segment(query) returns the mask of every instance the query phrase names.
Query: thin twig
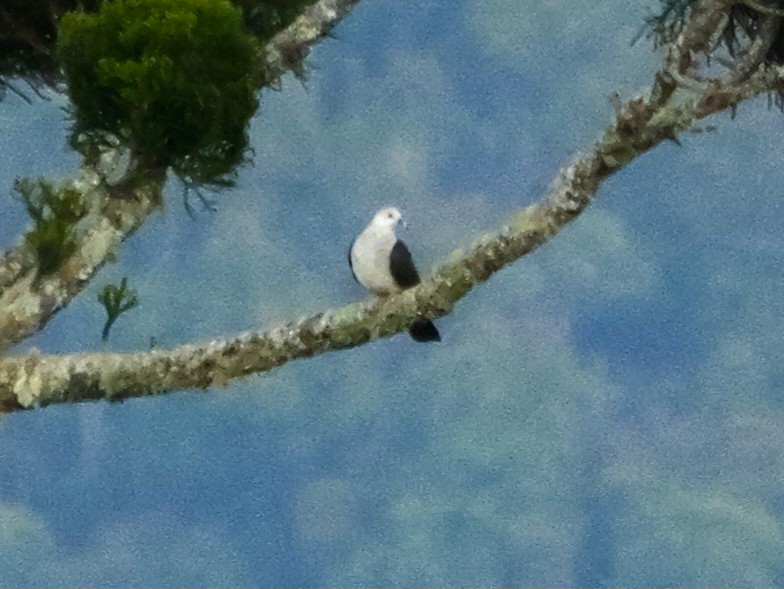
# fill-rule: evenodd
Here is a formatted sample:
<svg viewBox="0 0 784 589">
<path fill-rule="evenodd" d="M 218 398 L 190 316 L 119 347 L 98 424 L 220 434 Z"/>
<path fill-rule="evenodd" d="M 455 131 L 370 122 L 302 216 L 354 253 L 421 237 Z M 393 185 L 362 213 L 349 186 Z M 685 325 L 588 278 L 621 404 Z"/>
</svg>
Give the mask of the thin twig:
<svg viewBox="0 0 784 589">
<path fill-rule="evenodd" d="M 743 4 L 756 11 L 763 14 L 780 17 L 784 17 L 784 8 L 779 8 L 771 6 L 766 5 L 762 3 L 757 0 L 741 0 Z"/>
</svg>

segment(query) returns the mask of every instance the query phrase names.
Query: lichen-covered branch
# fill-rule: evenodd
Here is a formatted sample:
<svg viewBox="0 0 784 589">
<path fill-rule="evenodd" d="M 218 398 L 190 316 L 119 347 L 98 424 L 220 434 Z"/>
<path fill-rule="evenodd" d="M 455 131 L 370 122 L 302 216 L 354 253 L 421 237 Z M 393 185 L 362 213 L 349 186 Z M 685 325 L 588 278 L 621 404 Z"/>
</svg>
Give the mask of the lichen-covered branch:
<svg viewBox="0 0 784 589">
<path fill-rule="evenodd" d="M 768 15 L 760 19 L 755 39 L 751 42 L 745 53 L 741 56 L 733 66 L 733 72 L 730 79 L 731 83 L 740 83 L 756 72 L 764 60 L 780 31 L 781 27 L 781 17 Z"/>
<path fill-rule="evenodd" d="M 760 13 L 773 16 L 784 17 L 784 9 L 783 7 L 764 4 L 761 0 L 742 0 L 743 4 L 744 4 Z"/>
<path fill-rule="evenodd" d="M 35 266 L 36 260 L 34 253 L 29 247 L 18 246 L 3 253 L 0 259 L 0 296 L 8 286 L 13 284 L 18 278 Z"/>
<path fill-rule="evenodd" d="M 62 356 L 34 355 L 0 359 L 0 408 L 9 411 L 55 403 L 97 399 L 117 400 L 181 390 L 223 385 L 236 378 L 267 371 L 298 358 L 359 346 L 367 341 L 401 332 L 418 316 L 433 318 L 449 313 L 462 297 L 497 271 L 547 241 L 588 206 L 602 181 L 637 157 L 692 126 L 695 121 L 784 82 L 784 68 L 767 70 L 748 80 L 742 91 L 716 90 L 715 98 L 669 106 L 667 102 L 672 90 L 660 75 L 650 94 L 617 107 L 616 118 L 593 149 L 581 155 L 562 170 L 550 193 L 537 203 L 514 214 L 503 228 L 480 239 L 468 252 L 439 269 L 419 286 L 387 299 L 371 300 L 326 312 L 265 331 L 244 333 L 230 340 L 217 340 L 201 346 L 188 345 L 168 351 L 160 350 L 130 354 L 93 353 Z"/>
<path fill-rule="evenodd" d="M 265 47 L 266 70 L 264 73 L 265 85 L 271 84 L 289 70 L 299 71 L 312 46 L 329 34 L 340 20 L 345 17 L 360 0 L 319 0 L 312 5 L 294 22 L 284 30 L 276 35 Z"/>
<path fill-rule="evenodd" d="M 33 266 L 25 267 L 24 262 L 31 259 L 22 257 L 14 269 L 15 279 L 0 290 L 0 350 L 24 339 L 40 330 L 52 317 L 78 294 L 94 275 L 115 253 L 120 243 L 137 230 L 160 204 L 164 174 L 146 174 L 146 182 L 141 182 L 139 188 L 131 189 L 122 184 L 112 187 L 106 185 L 97 173 L 86 168 L 80 177 L 72 185 L 90 205 L 73 254 L 66 257 L 55 271 L 45 274 L 39 273 L 37 260 L 33 257 Z M 27 249 L 23 243 L 15 251 L 22 252 Z"/>
<path fill-rule="evenodd" d="M 368 301 L 325 312 L 265 331 L 244 333 L 234 338 L 178 348 L 128 354 L 93 353 L 56 356 L 33 354 L 0 358 L 0 409 L 10 411 L 55 403 L 95 399 L 116 400 L 193 388 L 202 389 L 227 383 L 233 379 L 269 370 L 292 360 L 357 346 L 372 339 L 390 336 L 406 329 L 417 316 L 436 318 L 451 312 L 457 301 L 494 273 L 547 241 L 588 206 L 602 182 L 634 159 L 691 128 L 696 121 L 721 110 L 732 109 L 743 100 L 784 87 L 784 66 L 768 67 L 762 65 L 741 80 L 730 76 L 712 80 L 703 86 L 680 85 L 677 77 L 695 67 L 694 52 L 711 51 L 711 40 L 723 24 L 726 0 L 702 0 L 667 56 L 663 67 L 656 75 L 650 92 L 622 104 L 619 98 L 614 101 L 615 118 L 595 145 L 562 169 L 551 190 L 542 200 L 515 213 L 502 228 L 479 239 L 466 253 L 458 253 L 419 286 L 389 298 Z M 672 61 L 672 56 L 686 56 L 688 61 Z"/>
<path fill-rule="evenodd" d="M 0 254 L 0 352 L 37 332 L 78 294 L 115 251 L 118 246 L 142 225 L 160 201 L 163 179 L 162 171 L 156 168 L 152 170 L 137 162 L 128 178 L 111 187 L 95 171 L 95 162 L 85 162 L 79 178 L 70 183 L 90 205 L 90 215 L 81 223 L 74 253 L 66 257 L 55 271 L 41 275 L 40 261 L 23 237 L 18 246 Z M 288 70 L 300 67 L 312 45 L 325 37 L 359 0 L 321 0 L 307 8 L 299 18 L 270 41 L 264 49 L 268 68 L 264 79 L 272 82 Z"/>
</svg>

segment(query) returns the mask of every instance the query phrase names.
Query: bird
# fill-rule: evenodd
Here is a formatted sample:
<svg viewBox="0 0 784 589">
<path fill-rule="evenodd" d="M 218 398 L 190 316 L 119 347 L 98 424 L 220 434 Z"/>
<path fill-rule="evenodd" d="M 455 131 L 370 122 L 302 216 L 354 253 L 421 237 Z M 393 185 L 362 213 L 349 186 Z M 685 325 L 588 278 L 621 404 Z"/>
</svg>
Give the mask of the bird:
<svg viewBox="0 0 784 589">
<path fill-rule="evenodd" d="M 395 235 L 398 225 L 406 226 L 398 209 L 390 206 L 380 209 L 365 228 L 353 241 L 348 252 L 348 262 L 355 280 L 362 286 L 376 296 L 388 296 L 420 284 L 420 279 L 408 247 Z M 425 319 L 416 319 L 409 328 L 409 335 L 418 342 L 441 341 L 440 335 L 432 321 Z"/>
</svg>

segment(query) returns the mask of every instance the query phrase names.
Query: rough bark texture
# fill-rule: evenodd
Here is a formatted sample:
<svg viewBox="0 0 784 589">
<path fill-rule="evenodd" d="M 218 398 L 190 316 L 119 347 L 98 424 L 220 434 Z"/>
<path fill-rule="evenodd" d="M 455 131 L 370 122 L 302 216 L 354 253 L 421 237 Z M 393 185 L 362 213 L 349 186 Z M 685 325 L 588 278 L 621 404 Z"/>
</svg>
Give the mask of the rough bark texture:
<svg viewBox="0 0 784 589">
<path fill-rule="evenodd" d="M 103 183 L 97 173 L 86 170 L 74 184 L 92 206 L 84 222 L 85 227 L 78 240 L 79 248 L 53 273 L 41 276 L 37 271 L 35 256 L 22 244 L 5 256 L 0 271 L 0 277 L 11 279 L 0 283 L 0 350 L 24 339 L 40 330 L 53 316 L 76 296 L 114 253 L 122 242 L 139 228 L 159 204 L 163 178 L 161 173 L 147 181 L 141 188 L 133 189 L 120 185 L 110 188 Z"/>
<path fill-rule="evenodd" d="M 216 340 L 200 346 L 188 345 L 168 351 L 160 350 L 130 354 L 95 353 L 60 356 L 34 355 L 8 357 L 0 360 L 0 408 L 9 411 L 55 403 L 95 399 L 115 400 L 180 390 L 224 385 L 235 378 L 266 371 L 297 358 L 358 346 L 370 340 L 403 332 L 418 315 L 433 319 L 451 312 L 456 302 L 491 275 L 547 241 L 588 206 L 602 182 L 637 157 L 667 140 L 677 141 L 678 134 L 691 128 L 696 121 L 721 110 L 734 108 L 740 101 L 784 86 L 784 67 L 768 68 L 754 64 L 755 69 L 740 77 L 733 71 L 725 77 L 693 84 L 686 79 L 694 76 L 694 54 L 700 50 L 709 51 L 728 4 L 721 0 L 703 0 L 686 28 L 667 53 L 663 69 L 657 73 L 650 92 L 623 105 L 615 99 L 615 118 L 596 145 L 562 169 L 550 192 L 541 201 L 514 213 L 502 228 L 479 239 L 465 254 L 457 252 L 432 276 L 417 287 L 385 299 L 371 300 L 326 312 L 266 331 L 245 333 L 228 340 Z M 350 3 L 319 2 L 326 16 L 338 17 L 337 5 L 349 7 Z"/>
<path fill-rule="evenodd" d="M 83 200 L 90 205 L 90 213 L 80 225 L 78 248 L 56 271 L 45 276 L 39 276 L 35 255 L 24 243 L 0 255 L 0 352 L 38 332 L 88 284 L 91 278 L 115 252 L 118 246 L 141 226 L 160 202 L 164 178 L 163 171 L 147 169 L 137 162 L 131 175 L 121 183 L 110 186 L 93 163 L 85 163 L 79 177 L 70 184 L 83 195 Z M 311 46 L 326 36 L 359 0 L 320 0 L 306 9 L 304 14 L 270 41 L 265 48 L 267 85 L 272 84 L 288 70 L 298 67 L 307 55 Z"/>
<path fill-rule="evenodd" d="M 267 65 L 265 74 L 266 84 L 272 84 L 282 75 L 288 71 L 300 68 L 304 60 L 308 55 L 311 47 L 325 37 L 329 35 L 337 23 L 339 23 L 360 0 L 321 0 L 311 6 L 293 23 L 283 31 L 277 34 L 265 48 L 265 58 Z"/>
</svg>

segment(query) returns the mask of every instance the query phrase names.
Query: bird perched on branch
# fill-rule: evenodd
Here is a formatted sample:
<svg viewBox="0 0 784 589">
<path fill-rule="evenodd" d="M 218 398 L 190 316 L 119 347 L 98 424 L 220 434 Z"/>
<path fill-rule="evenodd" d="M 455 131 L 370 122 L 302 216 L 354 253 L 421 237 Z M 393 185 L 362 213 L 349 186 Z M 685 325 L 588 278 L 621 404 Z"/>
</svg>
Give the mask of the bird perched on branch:
<svg viewBox="0 0 784 589">
<path fill-rule="evenodd" d="M 349 250 L 348 260 L 355 280 L 373 294 L 379 296 L 387 296 L 415 286 L 421 282 L 409 251 L 405 244 L 396 237 L 396 227 L 403 223 L 401 214 L 395 207 L 386 207 L 377 212 L 371 221 L 353 242 Z M 417 319 L 410 326 L 409 333 L 414 340 L 419 342 L 440 341 L 440 334 L 432 322 L 426 319 Z"/>
</svg>

